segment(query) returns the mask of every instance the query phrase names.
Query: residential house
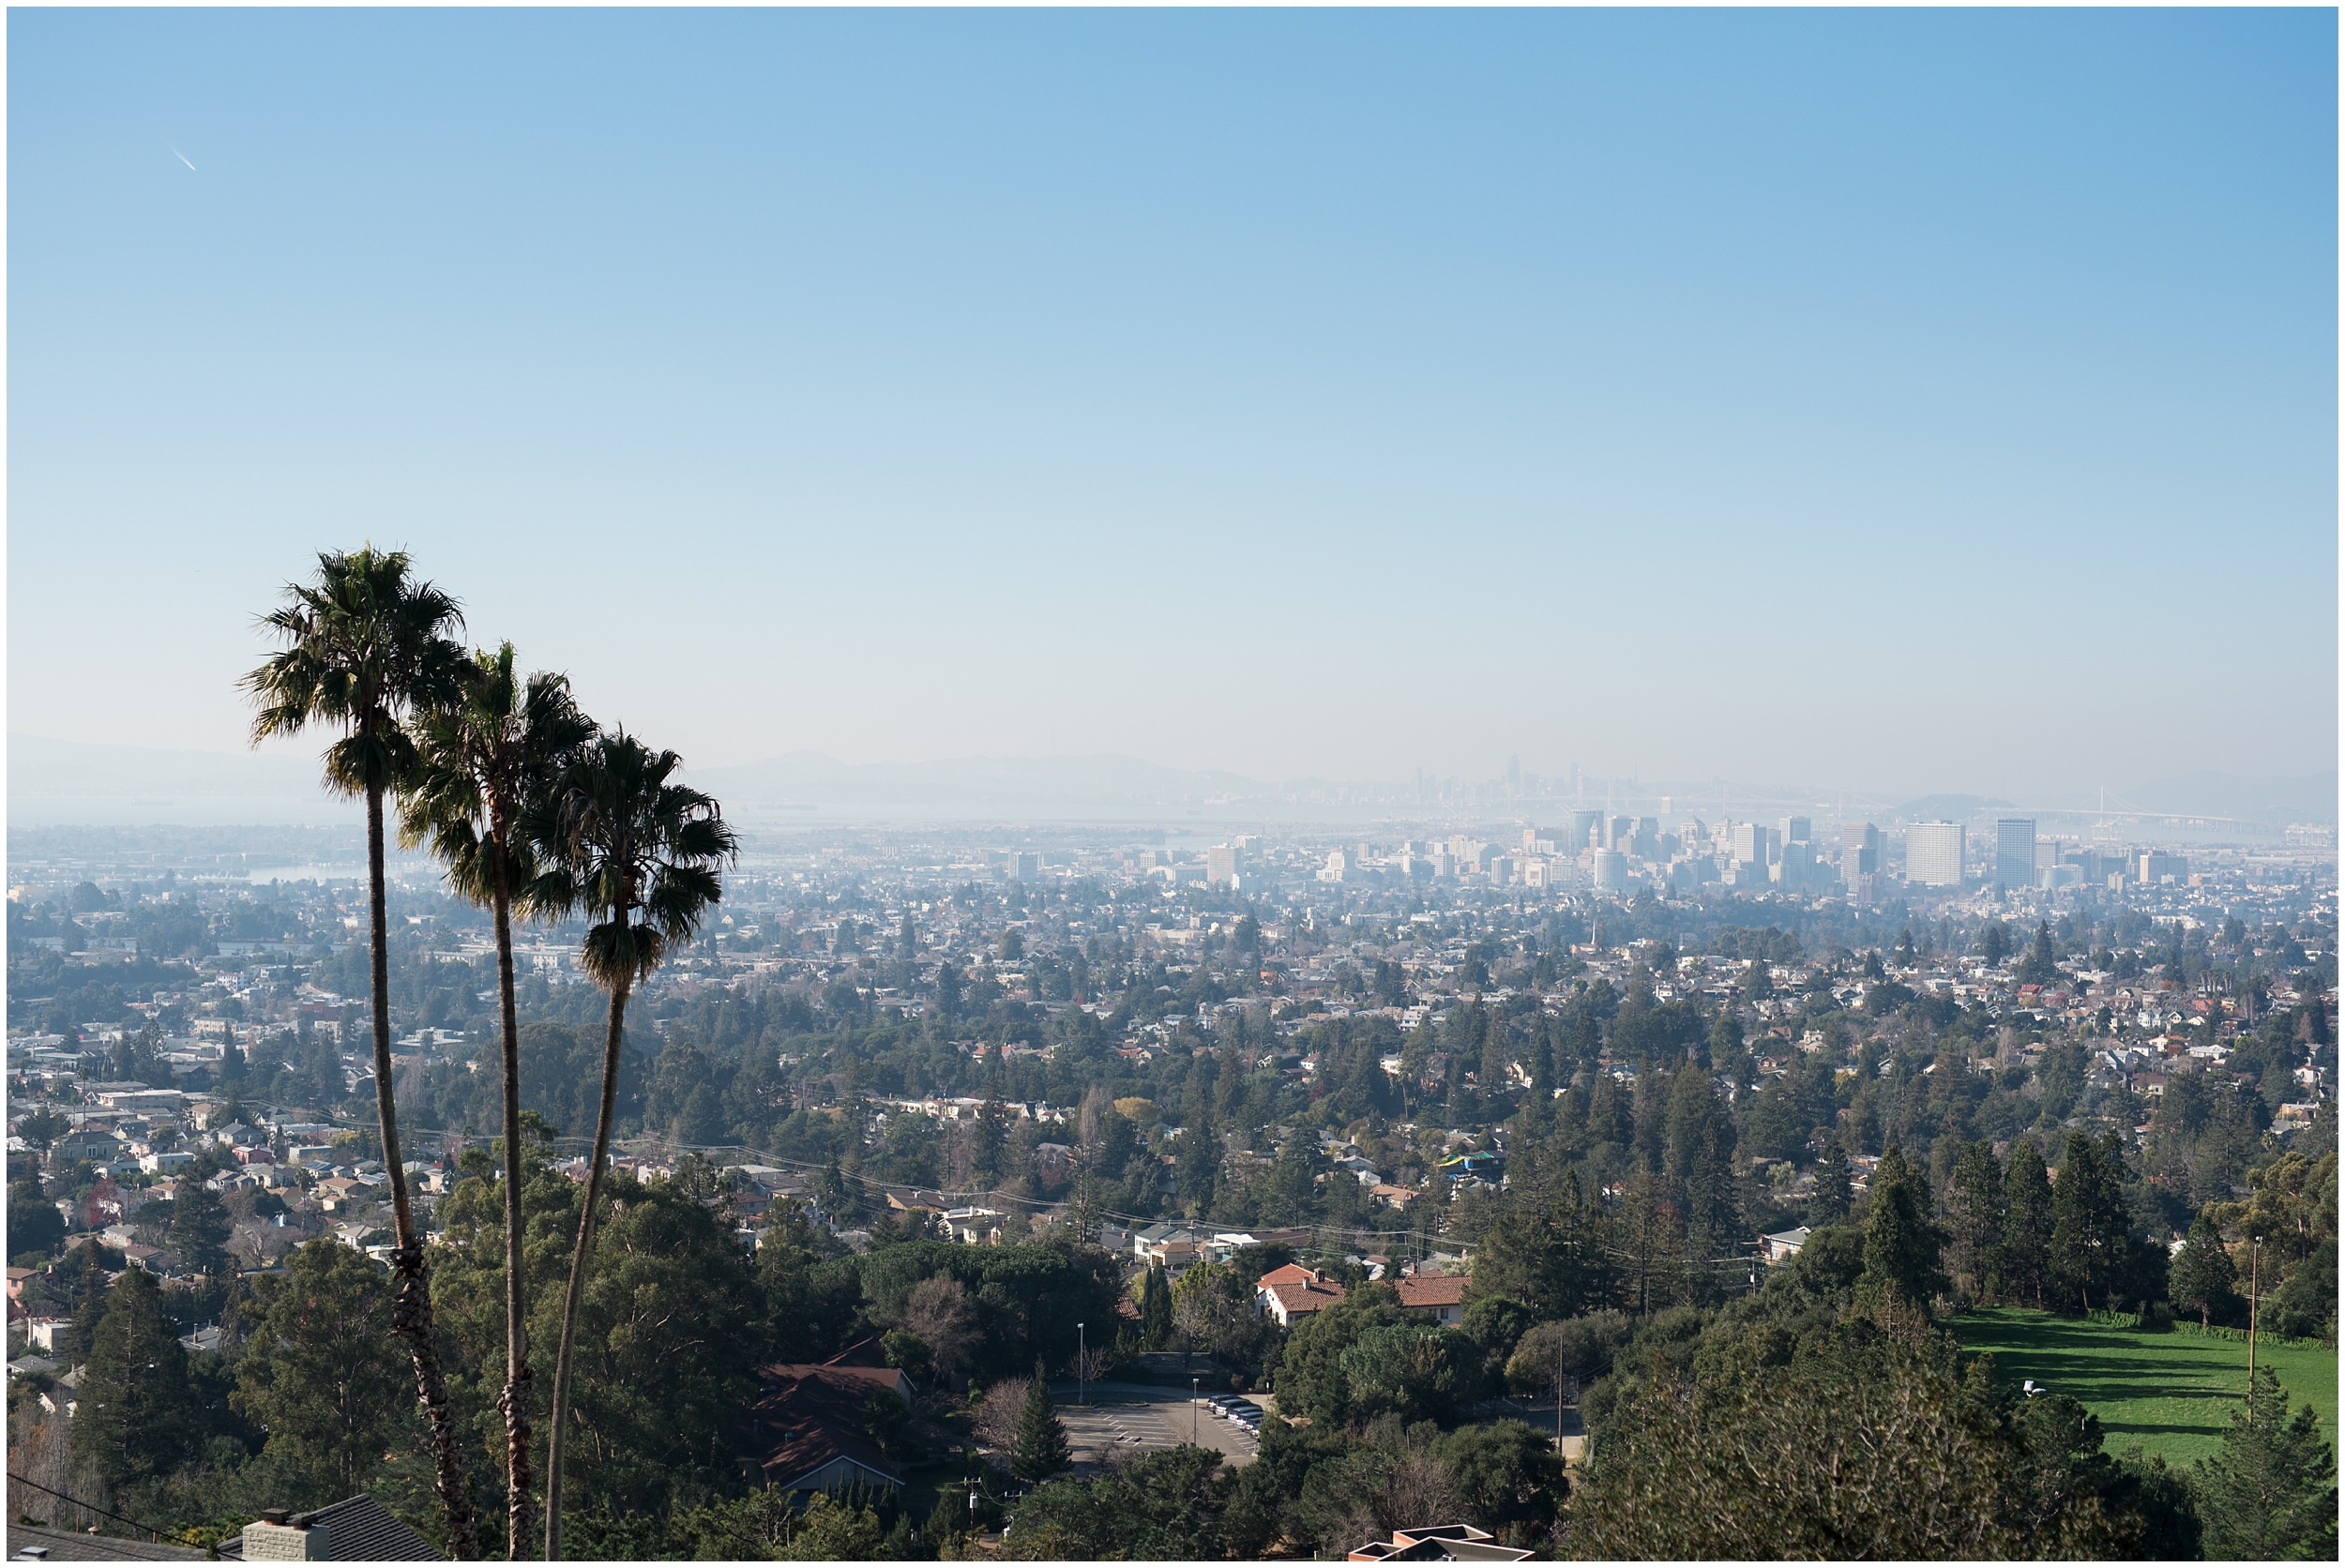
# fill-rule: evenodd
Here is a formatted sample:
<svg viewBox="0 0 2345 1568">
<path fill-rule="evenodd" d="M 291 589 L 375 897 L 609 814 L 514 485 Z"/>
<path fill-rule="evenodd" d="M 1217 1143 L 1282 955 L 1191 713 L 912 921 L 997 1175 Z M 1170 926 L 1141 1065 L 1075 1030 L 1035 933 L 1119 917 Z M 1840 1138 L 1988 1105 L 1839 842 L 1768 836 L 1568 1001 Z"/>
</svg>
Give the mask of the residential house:
<svg viewBox="0 0 2345 1568">
<path fill-rule="evenodd" d="M 1256 1285 L 1258 1309 L 1274 1319 L 1283 1328 L 1290 1327 L 1298 1319 L 1343 1300 L 1346 1293 L 1344 1285 L 1302 1265 L 1291 1263 L 1264 1274 Z"/>
<path fill-rule="evenodd" d="M 904 1485 L 903 1470 L 870 1438 L 865 1411 L 872 1396 L 885 1390 L 912 1402 L 915 1388 L 902 1370 L 885 1365 L 875 1340 L 866 1339 L 822 1364 L 775 1364 L 757 1368 L 761 1393 L 745 1412 L 739 1465 L 762 1485 L 786 1492 L 835 1492 L 857 1485 L 893 1489 Z"/>
<path fill-rule="evenodd" d="M 323 1508 L 297 1514 L 280 1509 L 263 1510 L 263 1517 L 218 1545 L 218 1557 L 224 1560 L 431 1561 L 446 1560 L 430 1543 L 365 1493 Z"/>
<path fill-rule="evenodd" d="M 1462 1300 L 1468 1281 L 1465 1276 L 1421 1272 L 1402 1276 L 1396 1284 L 1401 1306 L 1425 1313 L 1436 1322 L 1447 1326 L 1461 1325 L 1464 1313 Z"/>
<path fill-rule="evenodd" d="M 1770 1265 L 1781 1262 L 1798 1254 L 1812 1232 L 1810 1228 L 1804 1225 L 1783 1232 L 1763 1234 L 1760 1239 L 1763 1259 Z"/>
</svg>

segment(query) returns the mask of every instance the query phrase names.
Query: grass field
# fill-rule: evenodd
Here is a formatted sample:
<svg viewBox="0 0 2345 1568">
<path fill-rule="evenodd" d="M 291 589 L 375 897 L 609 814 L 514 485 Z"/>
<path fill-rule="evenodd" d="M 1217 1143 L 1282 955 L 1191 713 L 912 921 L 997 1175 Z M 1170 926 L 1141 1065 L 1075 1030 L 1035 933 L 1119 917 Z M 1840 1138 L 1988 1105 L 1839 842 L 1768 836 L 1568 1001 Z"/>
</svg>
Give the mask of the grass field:
<svg viewBox="0 0 2345 1568">
<path fill-rule="evenodd" d="M 1993 1351 L 1996 1380 L 2017 1386 L 2025 1378 L 2080 1400 L 2102 1422 L 2108 1452 L 2120 1455 L 2134 1442 L 2181 1466 L 2216 1452 L 2247 1387 L 2247 1348 L 2244 1342 L 2201 1335 L 2186 1328 L 2155 1334 L 2017 1308 L 1984 1308 L 1959 1316 L 1945 1323 L 1967 1349 Z M 2338 1352 L 2316 1345 L 2258 1340 L 2257 1365 L 2270 1365 L 2290 1395 L 2292 1409 L 2307 1402 L 2318 1411 L 2333 1453 L 2337 1442 Z"/>
</svg>

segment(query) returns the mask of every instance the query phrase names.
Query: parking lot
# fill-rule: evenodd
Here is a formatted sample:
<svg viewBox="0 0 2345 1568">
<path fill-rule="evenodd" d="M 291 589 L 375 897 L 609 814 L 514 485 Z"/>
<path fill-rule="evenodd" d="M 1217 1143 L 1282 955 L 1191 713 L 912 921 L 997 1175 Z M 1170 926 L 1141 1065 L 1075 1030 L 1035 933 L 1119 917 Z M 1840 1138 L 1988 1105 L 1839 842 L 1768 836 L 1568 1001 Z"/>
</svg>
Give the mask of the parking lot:
<svg viewBox="0 0 2345 1568">
<path fill-rule="evenodd" d="M 1109 1453 L 1143 1454 L 1192 1441 L 1222 1452 L 1233 1466 L 1249 1464 L 1258 1453 L 1254 1437 L 1202 1405 L 1192 1405 L 1188 1390 L 1107 1382 L 1089 1385 L 1089 1407 L 1079 1404 L 1075 1384 L 1052 1382 L 1051 1390 L 1079 1468 L 1106 1464 Z"/>
</svg>

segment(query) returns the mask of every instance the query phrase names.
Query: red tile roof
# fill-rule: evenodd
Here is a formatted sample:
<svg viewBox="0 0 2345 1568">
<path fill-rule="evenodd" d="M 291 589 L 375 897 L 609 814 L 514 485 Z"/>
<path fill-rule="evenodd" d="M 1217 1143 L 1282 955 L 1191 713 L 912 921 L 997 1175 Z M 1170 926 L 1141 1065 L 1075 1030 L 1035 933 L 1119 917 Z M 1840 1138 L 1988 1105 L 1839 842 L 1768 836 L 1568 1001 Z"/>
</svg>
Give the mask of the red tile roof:
<svg viewBox="0 0 2345 1568">
<path fill-rule="evenodd" d="M 1460 1304 L 1469 1280 L 1462 1276 L 1410 1275 L 1396 1281 L 1400 1303 L 1404 1307 L 1430 1308 Z"/>
</svg>

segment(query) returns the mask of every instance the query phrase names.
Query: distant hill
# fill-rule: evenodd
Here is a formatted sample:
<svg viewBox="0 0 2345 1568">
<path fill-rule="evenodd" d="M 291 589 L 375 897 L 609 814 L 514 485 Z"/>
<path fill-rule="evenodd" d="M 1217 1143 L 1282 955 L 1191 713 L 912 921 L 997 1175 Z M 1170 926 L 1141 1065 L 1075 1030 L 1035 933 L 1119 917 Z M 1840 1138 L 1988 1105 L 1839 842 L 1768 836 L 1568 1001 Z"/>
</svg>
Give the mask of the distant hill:
<svg viewBox="0 0 2345 1568">
<path fill-rule="evenodd" d="M 2339 774 L 2333 770 L 2302 777 L 2233 776 L 2211 771 L 2194 772 L 2144 784 L 2123 793 L 2124 806 L 2145 812 L 2204 816 L 2276 824 L 2298 822 L 2334 823 L 2338 821 Z M 2112 807 L 2120 803 L 2112 794 Z"/>
</svg>

